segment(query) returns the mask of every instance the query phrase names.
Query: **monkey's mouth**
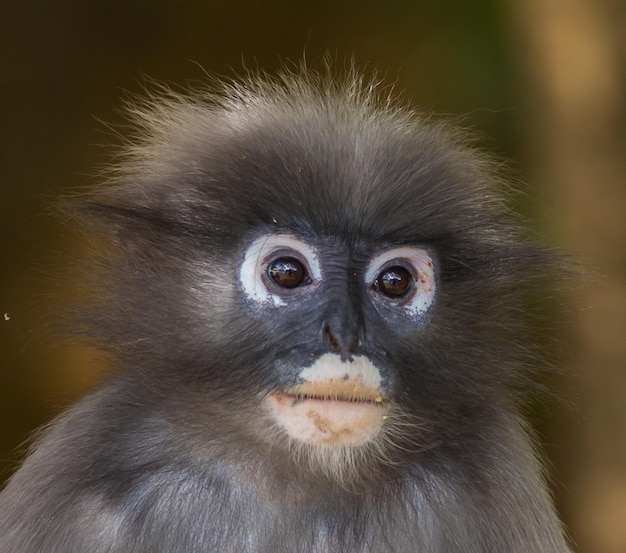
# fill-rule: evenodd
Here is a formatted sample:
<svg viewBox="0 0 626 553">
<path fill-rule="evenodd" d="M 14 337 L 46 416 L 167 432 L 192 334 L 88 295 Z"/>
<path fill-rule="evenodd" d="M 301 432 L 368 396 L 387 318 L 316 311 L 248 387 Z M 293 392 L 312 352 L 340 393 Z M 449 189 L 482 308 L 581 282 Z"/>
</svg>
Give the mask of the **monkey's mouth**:
<svg viewBox="0 0 626 553">
<path fill-rule="evenodd" d="M 346 396 L 338 394 L 320 395 L 298 393 L 296 394 L 284 394 L 284 396 L 293 399 L 294 405 L 300 402 L 307 401 L 325 401 L 336 402 L 359 403 L 368 403 L 382 406 L 383 399 L 381 395 L 373 399 L 369 399 L 356 397 Z"/>
<path fill-rule="evenodd" d="M 378 435 L 386 418 L 386 407 L 379 391 L 368 387 L 357 381 L 330 379 L 326 381 L 306 382 L 298 386 L 270 394 L 267 399 L 270 410 L 275 420 L 287 433 L 292 438 L 311 445 L 320 445 L 329 447 L 356 446 L 367 443 Z"/>
</svg>

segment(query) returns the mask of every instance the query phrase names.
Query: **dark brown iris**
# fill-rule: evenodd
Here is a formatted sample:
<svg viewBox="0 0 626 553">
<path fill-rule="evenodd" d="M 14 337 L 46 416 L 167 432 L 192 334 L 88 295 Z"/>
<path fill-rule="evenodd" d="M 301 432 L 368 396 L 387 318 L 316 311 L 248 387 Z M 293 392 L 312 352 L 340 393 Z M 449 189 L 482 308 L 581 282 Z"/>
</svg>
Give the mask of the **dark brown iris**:
<svg viewBox="0 0 626 553">
<path fill-rule="evenodd" d="M 294 258 L 290 257 L 281 257 L 271 262 L 267 269 L 267 273 L 270 279 L 279 286 L 285 288 L 294 288 L 305 282 L 306 270 L 301 262 Z"/>
<path fill-rule="evenodd" d="M 400 297 L 407 293 L 411 288 L 413 279 L 411 273 L 405 268 L 401 266 L 394 266 L 386 269 L 379 274 L 373 284 L 374 289 L 389 297 Z"/>
</svg>

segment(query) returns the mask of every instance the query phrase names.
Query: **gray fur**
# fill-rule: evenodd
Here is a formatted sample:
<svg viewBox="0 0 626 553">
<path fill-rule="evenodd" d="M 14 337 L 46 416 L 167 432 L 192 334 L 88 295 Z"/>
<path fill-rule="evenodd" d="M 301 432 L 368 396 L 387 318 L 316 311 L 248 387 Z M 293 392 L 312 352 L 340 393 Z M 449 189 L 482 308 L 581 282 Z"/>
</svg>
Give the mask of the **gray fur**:
<svg viewBox="0 0 626 553">
<path fill-rule="evenodd" d="M 81 222 L 111 240 L 114 250 L 95 262 L 98 291 L 92 304 L 79 313 L 77 327 L 95 337 L 119 359 L 120 373 L 52 423 L 0 496 L 0 553 L 565 553 L 569 552 L 526 428 L 517 414 L 519 392 L 532 386 L 529 338 L 519 320 L 523 297 L 556 263 L 549 252 L 521 241 L 497 191 L 499 183 L 490 166 L 458 134 L 399 107 L 355 74 L 336 81 L 325 75 L 286 74 L 277 80 L 257 79 L 223 85 L 221 92 L 182 97 L 170 94 L 133 108 L 137 132 L 106 189 L 72 209 Z M 242 303 L 235 276 L 245 246 L 257 235 L 277 229 L 299 234 L 333 252 L 346 252 L 346 266 L 359 270 L 361 259 L 385 244 L 420 244 L 432 249 L 438 258 L 439 296 L 429 320 L 420 326 L 390 329 L 368 308 L 347 300 L 336 308 L 361 314 L 367 346 L 381 355 L 398 404 L 408 423 L 395 439 L 343 482 L 291 455 L 285 440 L 258 409 L 263 397 L 289 378 L 286 370 L 293 348 L 317 352 L 320 320 L 334 304 L 323 298 L 314 309 L 302 305 L 284 321 L 250 312 Z"/>
</svg>

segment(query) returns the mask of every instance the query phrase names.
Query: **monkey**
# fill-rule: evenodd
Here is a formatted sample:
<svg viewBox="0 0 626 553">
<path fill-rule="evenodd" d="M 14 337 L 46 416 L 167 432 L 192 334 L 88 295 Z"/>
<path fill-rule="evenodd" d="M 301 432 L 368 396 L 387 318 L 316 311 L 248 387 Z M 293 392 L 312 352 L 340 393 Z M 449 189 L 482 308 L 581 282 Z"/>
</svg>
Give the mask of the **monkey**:
<svg viewBox="0 0 626 553">
<path fill-rule="evenodd" d="M 525 238 L 522 226 L 506 206 L 500 171 L 455 125 L 415 112 L 380 82 L 352 69 L 341 75 L 306 69 L 229 79 L 192 92 L 160 91 L 128 108 L 133 128 L 104 185 L 73 203 L 71 215 L 89 234 L 107 243 L 88 259 L 96 288 L 75 322 L 114 358 L 117 368 L 109 379 L 50 424 L 0 495 L 0 553 L 568 553 L 568 540 L 554 508 L 532 434 L 520 411 L 525 393 L 533 388 L 534 365 L 540 363 L 524 318 L 524 300 L 556 275 L 557 255 Z"/>
</svg>

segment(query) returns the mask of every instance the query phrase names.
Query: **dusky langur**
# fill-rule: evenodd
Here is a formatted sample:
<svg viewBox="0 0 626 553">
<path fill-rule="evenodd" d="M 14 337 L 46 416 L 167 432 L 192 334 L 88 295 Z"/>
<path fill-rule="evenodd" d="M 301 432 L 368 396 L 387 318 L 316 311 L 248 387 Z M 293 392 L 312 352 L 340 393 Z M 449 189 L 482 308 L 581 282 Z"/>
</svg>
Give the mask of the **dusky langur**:
<svg viewBox="0 0 626 553">
<path fill-rule="evenodd" d="M 497 172 L 456 130 L 413 113 L 355 71 L 340 78 L 304 71 L 275 77 L 252 77 L 191 94 L 162 93 L 130 108 L 135 131 L 111 171 L 110 183 L 72 208 L 77 220 L 110 244 L 93 255 L 98 291 L 79 315 L 79 331 L 91 333 L 117 359 L 115 376 L 50 424 L 0 496 L 0 553 L 565 553 L 569 551 L 526 426 L 518 412 L 521 393 L 531 387 L 535 348 L 523 322 L 524 299 L 558 263 L 550 252 L 520 238 L 518 226 L 503 205 Z"/>
</svg>

